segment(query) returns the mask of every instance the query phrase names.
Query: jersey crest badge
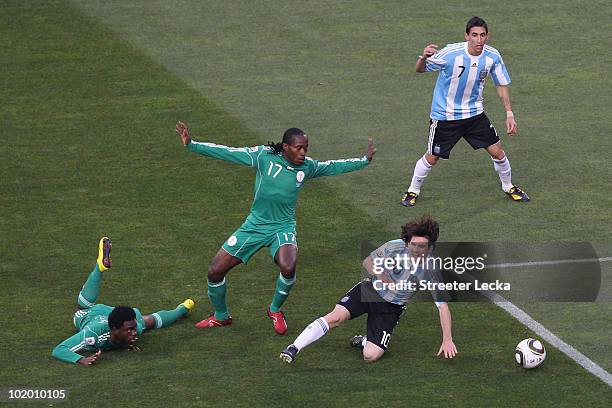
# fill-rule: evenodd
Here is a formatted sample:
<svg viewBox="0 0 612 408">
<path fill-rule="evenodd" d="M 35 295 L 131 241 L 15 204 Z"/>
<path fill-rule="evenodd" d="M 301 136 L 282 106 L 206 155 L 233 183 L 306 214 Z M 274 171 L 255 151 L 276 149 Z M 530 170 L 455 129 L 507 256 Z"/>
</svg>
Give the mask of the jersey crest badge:
<svg viewBox="0 0 612 408">
<path fill-rule="evenodd" d="M 486 78 L 488 74 L 488 70 L 486 69 L 484 69 L 479 72 L 479 78 L 480 80 L 484 80 Z"/>
<path fill-rule="evenodd" d="M 85 343 L 85 344 L 89 346 L 93 346 L 96 342 L 95 338 L 93 337 L 88 337 L 84 339 Z"/>
<path fill-rule="evenodd" d="M 298 183 L 299 183 L 303 182 L 305 175 L 306 174 L 302 171 L 298 171 L 296 174 L 296 179 Z"/>
</svg>

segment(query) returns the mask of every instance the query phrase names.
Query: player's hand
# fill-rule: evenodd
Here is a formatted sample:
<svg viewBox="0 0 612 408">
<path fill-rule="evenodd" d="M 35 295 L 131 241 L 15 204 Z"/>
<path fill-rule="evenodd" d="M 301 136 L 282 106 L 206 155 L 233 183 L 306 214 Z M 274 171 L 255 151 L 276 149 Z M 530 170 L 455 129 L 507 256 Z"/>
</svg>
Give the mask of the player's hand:
<svg viewBox="0 0 612 408">
<path fill-rule="evenodd" d="M 509 117 L 508 116 L 506 120 L 507 134 L 510 136 L 514 136 L 517 132 L 517 125 L 515 120 L 513 116 Z"/>
<path fill-rule="evenodd" d="M 452 358 L 456 356 L 458 352 L 457 351 L 456 347 L 452 340 L 444 340 L 436 356 L 439 356 L 443 353 L 445 358 Z"/>
<path fill-rule="evenodd" d="M 191 141 L 191 139 L 188 127 L 184 122 L 178 121 L 176 125 L 175 129 L 177 133 L 180 137 L 183 144 L 183 145 L 187 146 Z"/>
<path fill-rule="evenodd" d="M 426 59 L 430 57 L 435 54 L 438 50 L 438 45 L 434 44 L 430 44 L 426 46 L 423 51 L 422 57 Z"/>
<path fill-rule="evenodd" d="M 368 140 L 368 145 L 366 155 L 366 157 L 370 163 L 372 161 L 373 157 L 377 150 L 376 149 L 373 145 L 373 140 L 374 139 L 370 138 Z"/>
<path fill-rule="evenodd" d="M 78 360 L 77 363 L 81 365 L 91 365 L 95 363 L 96 361 L 100 356 L 102 352 L 102 350 L 98 350 L 96 353 L 88 357 L 83 357 Z"/>
</svg>

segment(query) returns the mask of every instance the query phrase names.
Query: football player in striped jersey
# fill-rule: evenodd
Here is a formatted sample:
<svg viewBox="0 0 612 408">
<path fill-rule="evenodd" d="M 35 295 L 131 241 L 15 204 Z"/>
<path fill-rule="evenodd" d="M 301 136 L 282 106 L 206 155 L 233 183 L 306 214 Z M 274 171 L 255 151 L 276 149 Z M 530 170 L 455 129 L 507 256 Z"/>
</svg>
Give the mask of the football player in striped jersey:
<svg viewBox="0 0 612 408">
<path fill-rule="evenodd" d="M 416 71 L 420 73 L 434 71 L 439 71 L 432 99 L 428 144 L 426 153 L 416 162 L 410 186 L 403 196 L 401 202 L 404 206 L 411 207 L 415 205 L 424 181 L 439 158 L 448 159 L 455 144 L 463 137 L 475 149 L 484 148 L 492 158 L 493 166 L 499 177 L 502 189 L 513 201 L 526 202 L 530 200 L 527 194 L 512 183 L 510 163 L 495 129 L 484 112 L 483 101 L 483 94 L 486 78 L 491 77 L 506 112 L 506 132 L 510 137 L 517 133 L 517 126 L 511 104 L 508 87 L 511 81 L 502 57 L 498 50 L 486 44 L 489 37 L 488 27 L 485 21 L 478 17 L 473 17 L 466 23 L 465 42 L 450 44 L 439 50 L 437 44 L 430 44 L 426 46 L 416 62 Z"/>
<path fill-rule="evenodd" d="M 367 314 L 366 335 L 358 335 L 350 338 L 350 345 L 360 350 L 365 362 L 375 362 L 383 356 L 388 346 L 393 331 L 406 307 L 406 303 L 414 296 L 419 289 L 417 282 L 442 282 L 441 277 L 434 271 L 423 267 L 423 260 L 430 255 L 439 234 L 439 223 L 428 215 L 403 225 L 401 238 L 389 241 L 374 251 L 362 262 L 368 277 L 355 285 L 343 296 L 329 313 L 316 319 L 306 327 L 296 339 L 281 352 L 280 357 L 284 362 L 292 363 L 302 349 L 320 339 L 332 329 L 339 326 L 344 322 Z M 458 352 L 452 337 L 452 321 L 450 309 L 447 303 L 449 296 L 445 291 L 433 290 L 432 295 L 439 312 L 442 340 L 437 356 L 442 355 L 446 358 L 454 358 Z M 375 265 L 387 265 L 384 261 L 398 259 L 397 257 L 406 259 L 411 262 L 397 264 L 379 269 Z"/>
</svg>

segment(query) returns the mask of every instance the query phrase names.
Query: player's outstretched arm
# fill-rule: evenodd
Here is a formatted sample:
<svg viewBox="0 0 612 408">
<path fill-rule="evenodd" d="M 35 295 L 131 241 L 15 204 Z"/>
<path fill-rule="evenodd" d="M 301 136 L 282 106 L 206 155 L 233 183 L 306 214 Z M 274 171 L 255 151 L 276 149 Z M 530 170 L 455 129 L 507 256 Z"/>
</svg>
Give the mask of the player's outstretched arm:
<svg viewBox="0 0 612 408">
<path fill-rule="evenodd" d="M 184 146 L 187 146 L 191 141 L 191 139 L 188 127 L 184 122 L 178 121 L 175 128 L 176 132 L 179 136 Z"/>
<path fill-rule="evenodd" d="M 179 136 L 183 144 L 189 150 L 196 153 L 222 160 L 257 168 L 257 155 L 262 152 L 263 146 L 237 148 L 211 143 L 204 143 L 193 141 L 190 134 L 188 127 L 185 123 L 178 121 L 175 127 L 176 132 Z"/>
<path fill-rule="evenodd" d="M 368 147 L 365 155 L 361 158 L 343 159 L 337 160 L 319 161 L 313 160 L 308 158 L 310 165 L 312 166 L 307 176 L 309 178 L 314 178 L 324 176 L 332 176 L 359 170 L 365 168 L 370 162 L 376 152 L 371 137 L 368 140 Z"/>
<path fill-rule="evenodd" d="M 76 362 L 80 365 L 91 365 L 95 363 L 96 361 L 100 356 L 102 352 L 102 350 L 98 350 L 97 352 L 90 356 L 81 358 Z"/>
<path fill-rule="evenodd" d="M 443 337 L 442 343 L 438 352 L 437 356 L 443 354 L 445 358 L 452 358 L 456 356 L 458 352 L 456 347 L 452 339 L 452 320 L 450 310 L 448 304 L 444 303 L 439 306 L 440 323 L 441 325 Z"/>
<path fill-rule="evenodd" d="M 84 348 L 86 337 L 84 332 L 80 331 L 62 342 L 55 347 L 52 352 L 52 356 L 62 361 L 75 364 L 79 363 L 79 361 L 84 357 L 74 351 L 76 351 Z"/>
<path fill-rule="evenodd" d="M 371 162 L 375 153 L 377 151 L 373 144 L 373 140 L 374 139 L 370 138 L 368 140 L 368 145 L 366 153 L 366 157 L 368 160 L 368 162 Z"/>
</svg>

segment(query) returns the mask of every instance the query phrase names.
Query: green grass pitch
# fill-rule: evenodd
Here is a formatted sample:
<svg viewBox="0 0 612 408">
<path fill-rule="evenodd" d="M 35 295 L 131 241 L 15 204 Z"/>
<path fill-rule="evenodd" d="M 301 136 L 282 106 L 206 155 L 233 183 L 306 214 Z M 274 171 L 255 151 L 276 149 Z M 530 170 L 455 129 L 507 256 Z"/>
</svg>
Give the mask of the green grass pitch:
<svg viewBox="0 0 612 408">
<path fill-rule="evenodd" d="M 598 243 L 599 256 L 612 256 L 612 199 L 609 193 L 610 110 L 610 9 L 605 1 L 512 2 L 512 6 L 491 2 L 312 1 L 308 2 L 120 1 L 7 1 L 0 2 L 0 140 L 0 257 L 1 353 L 0 388 L 64 388 L 70 392 L 66 406 L 110 405 L 243 406 L 300 405 L 344 406 L 610 406 L 612 389 L 551 346 L 544 366 L 528 372 L 513 364 L 513 346 L 532 332 L 501 310 L 487 303 L 452 303 L 454 338 L 460 353 L 452 362 L 434 358 L 441 338 L 437 313 L 431 303 L 411 304 L 394 333 L 387 356 L 368 366 L 348 346 L 348 337 L 364 331 L 365 318 L 349 322 L 302 352 L 293 366 L 282 366 L 277 354 L 313 319 L 325 313 L 359 277 L 361 241 L 381 243 L 397 235 L 400 223 L 429 212 L 441 220 L 443 241 L 586 241 Z M 299 258 L 298 283 L 285 306 L 290 330 L 286 338 L 275 337 L 265 313 L 278 271 L 264 250 L 228 275 L 228 301 L 236 324 L 219 330 L 197 331 L 192 324 L 211 310 L 205 292 L 206 266 L 225 238 L 245 219 L 251 200 L 254 174 L 248 169 L 187 153 L 172 130 L 178 119 L 189 122 L 195 139 L 243 147 L 278 140 L 286 128 L 296 126 L 310 134 L 311 157 L 323 159 L 359 156 L 365 151 L 367 137 L 372 135 L 379 150 L 373 164 L 363 172 L 311 182 L 300 197 L 298 209 Z M 415 162 L 425 149 L 428 113 L 434 76 L 414 74 L 414 60 L 428 42 L 443 44 L 461 41 L 465 21 L 474 14 L 486 18 L 491 32 L 490 44 L 502 51 L 512 79 L 511 94 L 519 128 L 517 138 L 503 138 L 516 181 L 534 200 L 526 206 L 506 200 L 487 156 L 462 144 L 430 174 L 418 206 L 409 210 L 398 205 Z M 194 313 L 171 328 L 146 333 L 139 342 L 143 352 L 105 352 L 95 367 L 75 367 L 52 359 L 50 350 L 73 332 L 71 317 L 79 290 L 95 260 L 97 239 L 104 233 L 112 237 L 114 266 L 104 277 L 100 301 L 109 304 L 130 304 L 148 312 L 175 306 L 189 296 L 198 302 Z M 610 372 L 612 368 L 610 353 L 610 265 L 606 265 L 601 302 L 588 304 L 538 304 L 525 307 L 536 319 Z M 490 83 L 486 95 L 486 111 L 499 130 L 503 128 L 503 110 Z"/>
</svg>

